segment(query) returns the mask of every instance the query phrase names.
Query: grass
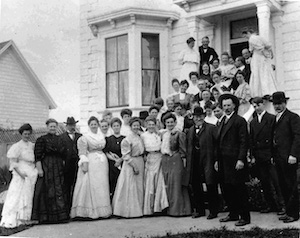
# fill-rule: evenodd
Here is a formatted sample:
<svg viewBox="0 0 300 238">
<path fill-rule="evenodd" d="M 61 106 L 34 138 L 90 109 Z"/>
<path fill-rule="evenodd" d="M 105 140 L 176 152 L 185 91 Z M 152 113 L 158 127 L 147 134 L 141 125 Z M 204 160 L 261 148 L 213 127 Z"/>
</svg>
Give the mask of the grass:
<svg viewBox="0 0 300 238">
<path fill-rule="evenodd" d="M 255 227 L 249 230 L 239 231 L 228 230 L 225 226 L 220 229 L 215 229 L 204 231 L 191 231 L 194 229 L 190 228 L 191 232 L 188 232 L 173 234 L 170 232 L 163 236 L 147 236 L 147 238 L 299 238 L 300 233 L 298 229 L 293 228 L 279 229 L 274 229 L 270 230 L 262 229 L 258 227 Z M 128 238 L 143 238 L 140 236 L 134 236 L 134 235 L 130 237 L 126 236 Z"/>
</svg>

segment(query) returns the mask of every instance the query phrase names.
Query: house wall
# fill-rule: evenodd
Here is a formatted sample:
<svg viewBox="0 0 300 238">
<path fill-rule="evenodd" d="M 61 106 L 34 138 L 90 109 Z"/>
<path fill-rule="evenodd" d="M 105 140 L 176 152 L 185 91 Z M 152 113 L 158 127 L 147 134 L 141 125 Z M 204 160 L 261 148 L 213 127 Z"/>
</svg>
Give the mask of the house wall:
<svg viewBox="0 0 300 238">
<path fill-rule="evenodd" d="M 45 126 L 45 122 L 48 118 L 49 114 L 49 108 L 43 98 L 31 83 L 23 67 L 10 49 L 9 49 L 1 55 L 0 62 L 0 116 L 0 126 L 6 128 L 18 128 L 24 123 L 30 123 L 35 128 Z"/>
</svg>

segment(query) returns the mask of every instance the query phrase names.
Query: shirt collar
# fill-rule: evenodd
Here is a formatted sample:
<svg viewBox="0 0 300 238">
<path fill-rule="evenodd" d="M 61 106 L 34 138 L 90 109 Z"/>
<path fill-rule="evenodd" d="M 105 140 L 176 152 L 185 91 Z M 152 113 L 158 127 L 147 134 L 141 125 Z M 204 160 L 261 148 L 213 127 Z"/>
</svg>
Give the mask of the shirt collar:
<svg viewBox="0 0 300 238">
<path fill-rule="evenodd" d="M 226 114 L 225 116 L 228 118 L 226 119 L 230 119 L 234 113 L 234 111 L 229 115 Z"/>
</svg>

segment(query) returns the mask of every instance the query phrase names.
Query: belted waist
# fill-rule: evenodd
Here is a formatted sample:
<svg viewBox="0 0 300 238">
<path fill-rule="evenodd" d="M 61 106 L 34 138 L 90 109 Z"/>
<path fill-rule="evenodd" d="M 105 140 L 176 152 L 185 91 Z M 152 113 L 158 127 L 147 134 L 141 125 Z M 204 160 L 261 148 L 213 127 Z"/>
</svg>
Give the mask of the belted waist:
<svg viewBox="0 0 300 238">
<path fill-rule="evenodd" d="M 89 153 L 97 153 L 95 152 L 101 153 L 105 153 L 101 150 L 94 149 L 96 150 L 89 150 Z"/>
<path fill-rule="evenodd" d="M 157 153 L 160 153 L 160 150 L 156 150 L 158 151 L 146 151 L 151 154 Z"/>
</svg>

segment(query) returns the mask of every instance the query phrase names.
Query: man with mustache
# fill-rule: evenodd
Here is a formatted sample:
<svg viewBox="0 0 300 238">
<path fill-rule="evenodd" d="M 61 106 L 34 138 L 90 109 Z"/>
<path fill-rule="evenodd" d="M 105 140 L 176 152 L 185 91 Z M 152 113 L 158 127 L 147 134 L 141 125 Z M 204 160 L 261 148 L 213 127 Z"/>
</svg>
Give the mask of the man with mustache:
<svg viewBox="0 0 300 238">
<path fill-rule="evenodd" d="M 65 184 L 67 193 L 68 205 L 70 210 L 71 206 L 74 186 L 76 181 L 76 177 L 78 168 L 78 162 L 79 160 L 77 144 L 78 139 L 83 135 L 81 134 L 76 132 L 76 123 L 79 121 L 75 121 L 74 117 L 68 117 L 66 123 L 65 121 L 66 127 L 66 132 L 60 135 L 61 138 L 63 142 L 65 158 L 64 159 L 64 168 Z"/>
<path fill-rule="evenodd" d="M 248 179 L 247 164 L 248 136 L 247 123 L 244 118 L 240 117 L 237 113 L 239 102 L 238 97 L 228 93 L 220 96 L 219 98 L 219 102 L 225 114 L 220 126 L 219 125 L 217 134 L 218 146 L 218 154 L 217 158 L 218 160 L 215 164 L 215 169 L 219 170 L 220 179 L 223 189 L 224 195 L 223 193 L 224 198 L 227 203 L 229 211 L 229 215 L 227 217 L 220 219 L 220 222 L 238 221 L 234 224 L 237 226 L 244 226 L 250 223 L 250 214 L 249 210 L 247 189 L 245 183 Z"/>
<path fill-rule="evenodd" d="M 281 188 L 286 207 L 286 214 L 278 219 L 281 220 L 285 223 L 293 222 L 299 220 L 299 199 L 297 179 L 297 171 L 300 153 L 300 119 L 298 115 L 290 111 L 286 107 L 288 98 L 286 97 L 284 92 L 274 92 L 271 99 L 276 113 L 276 120 L 273 135 L 274 159 L 278 175 L 280 188 Z"/>
</svg>

